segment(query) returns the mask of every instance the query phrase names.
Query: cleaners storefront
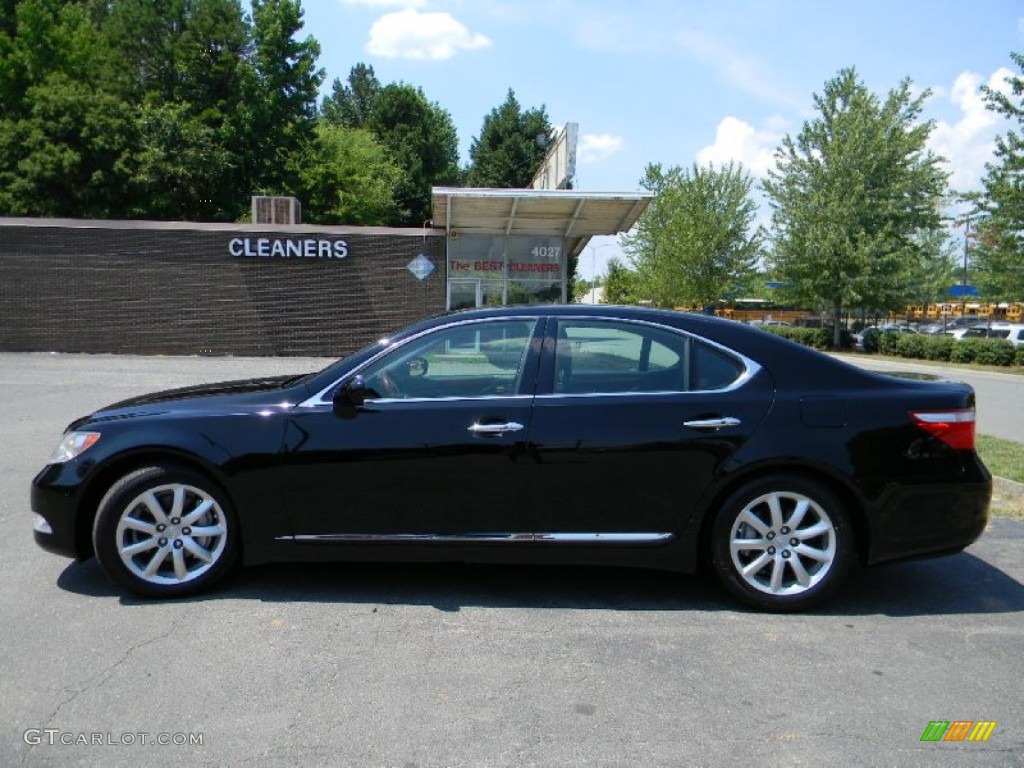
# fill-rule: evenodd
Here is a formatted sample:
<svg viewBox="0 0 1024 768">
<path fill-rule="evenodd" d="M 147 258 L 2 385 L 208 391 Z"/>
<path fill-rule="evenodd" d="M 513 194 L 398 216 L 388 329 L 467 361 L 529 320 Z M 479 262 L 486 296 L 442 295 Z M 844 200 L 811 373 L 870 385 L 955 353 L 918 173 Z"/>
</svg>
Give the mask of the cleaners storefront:
<svg viewBox="0 0 1024 768">
<path fill-rule="evenodd" d="M 276 355 L 341 356 L 414 321 L 450 310 L 491 305 L 564 302 L 567 298 L 567 267 L 593 236 L 628 231 L 649 201 L 646 195 L 600 195 L 558 191 L 434 189 L 434 221 L 423 229 L 32 219 L 0 218 L 0 350 L 154 354 Z"/>
<path fill-rule="evenodd" d="M 515 304 L 558 303 L 568 301 L 568 264 L 579 257 L 592 236 L 624 233 L 633 226 L 651 198 L 646 194 L 602 194 L 562 191 L 435 188 L 433 192 L 434 227 L 443 226 L 446 233 L 447 271 L 446 307 L 452 310 L 472 307 Z"/>
</svg>

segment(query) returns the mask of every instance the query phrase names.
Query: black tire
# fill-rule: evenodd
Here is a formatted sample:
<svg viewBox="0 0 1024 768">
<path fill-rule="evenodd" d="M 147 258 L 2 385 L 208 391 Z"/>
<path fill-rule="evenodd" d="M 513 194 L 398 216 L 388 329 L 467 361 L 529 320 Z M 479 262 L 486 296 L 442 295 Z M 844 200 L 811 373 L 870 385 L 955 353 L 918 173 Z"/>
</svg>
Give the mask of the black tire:
<svg viewBox="0 0 1024 768">
<path fill-rule="evenodd" d="M 710 541 L 710 561 L 717 578 L 731 594 L 747 605 L 761 610 L 787 612 L 805 610 L 829 598 L 840 587 L 855 559 L 853 530 L 848 513 L 836 495 L 818 483 L 798 476 L 782 475 L 755 480 L 741 487 L 729 496 L 713 520 Z"/>
<path fill-rule="evenodd" d="M 172 598 L 195 594 L 208 589 L 227 575 L 237 560 L 239 535 L 237 520 L 226 494 L 206 476 L 189 469 L 169 465 L 140 468 L 116 481 L 100 502 L 93 528 L 93 543 L 97 559 L 112 580 L 136 594 L 148 597 Z"/>
</svg>

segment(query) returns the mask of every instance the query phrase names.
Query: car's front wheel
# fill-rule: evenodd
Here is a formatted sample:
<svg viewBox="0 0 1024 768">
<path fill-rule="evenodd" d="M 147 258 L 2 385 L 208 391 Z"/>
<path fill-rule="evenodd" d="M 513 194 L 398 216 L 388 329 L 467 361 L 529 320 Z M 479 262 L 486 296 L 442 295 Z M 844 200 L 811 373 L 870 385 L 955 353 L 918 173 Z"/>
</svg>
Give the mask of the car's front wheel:
<svg viewBox="0 0 1024 768">
<path fill-rule="evenodd" d="M 797 476 L 780 476 L 752 481 L 730 495 L 714 519 L 711 534 L 711 564 L 720 582 L 742 602 L 762 610 L 791 611 L 803 610 L 828 598 L 841 584 L 854 559 L 853 533 L 848 514 L 835 494 L 816 482 Z"/>
<path fill-rule="evenodd" d="M 237 558 L 238 530 L 229 501 L 225 493 L 207 477 L 184 468 L 155 466 L 136 470 L 119 479 L 101 500 L 93 528 L 93 542 L 97 559 L 111 578 L 136 594 L 152 597 L 177 597 L 196 593 L 210 587 L 230 570 Z"/>
</svg>

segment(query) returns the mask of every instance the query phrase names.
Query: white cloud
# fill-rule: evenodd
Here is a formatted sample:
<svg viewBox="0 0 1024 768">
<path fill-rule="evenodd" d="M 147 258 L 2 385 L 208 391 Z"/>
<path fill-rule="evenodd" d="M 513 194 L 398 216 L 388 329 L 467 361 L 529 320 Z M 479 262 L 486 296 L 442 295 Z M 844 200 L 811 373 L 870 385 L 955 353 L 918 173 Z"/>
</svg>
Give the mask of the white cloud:
<svg viewBox="0 0 1024 768">
<path fill-rule="evenodd" d="M 387 8 L 391 7 L 406 8 L 421 8 L 427 6 L 427 0 L 339 0 L 340 3 L 347 6 L 362 6 L 372 8 Z"/>
<path fill-rule="evenodd" d="M 698 164 L 703 165 L 710 163 L 720 166 L 733 162 L 740 163 L 755 177 L 764 177 L 775 164 L 774 153 L 783 138 L 782 133 L 771 129 L 757 129 L 739 118 L 729 116 L 721 120 L 717 127 L 714 143 L 701 149 L 697 155 Z M 774 118 L 770 123 L 776 127 L 780 126 L 780 121 Z"/>
<path fill-rule="evenodd" d="M 623 137 L 607 134 L 584 134 L 580 141 L 577 152 L 578 158 L 581 163 L 590 163 L 603 161 L 623 148 L 625 144 Z"/>
<path fill-rule="evenodd" d="M 957 191 L 969 191 L 978 189 L 984 172 L 985 163 L 991 161 L 996 136 L 1006 130 L 1006 121 L 993 111 L 987 110 L 979 89 L 983 79 L 981 75 L 971 72 L 963 72 L 957 77 L 948 93 L 943 89 L 933 89 L 938 98 L 948 99 L 959 112 L 958 118 L 953 122 L 937 121 L 929 140 L 929 149 L 949 160 L 949 167 L 951 171 L 950 184 Z M 1005 92 L 1009 91 L 1004 79 L 1012 74 L 1007 68 L 1001 68 L 989 77 L 986 84 L 993 89 Z"/>
<path fill-rule="evenodd" d="M 381 16 L 371 27 L 369 40 L 366 47 L 368 53 L 386 58 L 400 58 L 436 60 L 450 59 L 460 50 L 470 50 L 492 46 L 492 41 L 483 34 L 470 32 L 463 24 L 446 12 L 421 13 L 411 8 Z"/>
</svg>

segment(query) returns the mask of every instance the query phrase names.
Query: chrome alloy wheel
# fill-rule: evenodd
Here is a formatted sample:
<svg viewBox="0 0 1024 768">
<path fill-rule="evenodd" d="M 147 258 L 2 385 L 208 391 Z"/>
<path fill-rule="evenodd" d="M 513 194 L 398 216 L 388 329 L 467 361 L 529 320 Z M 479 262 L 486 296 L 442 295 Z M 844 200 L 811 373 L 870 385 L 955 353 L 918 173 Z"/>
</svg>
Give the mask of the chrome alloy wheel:
<svg viewBox="0 0 1024 768">
<path fill-rule="evenodd" d="M 151 584 L 170 585 L 187 583 L 201 576 L 213 567 L 224 553 L 228 540 L 227 517 L 217 502 L 210 494 L 192 485 L 173 483 L 149 488 L 127 504 L 117 523 L 116 534 L 117 551 L 124 566 L 138 578 Z"/>
<path fill-rule="evenodd" d="M 837 550 L 837 533 L 835 524 L 826 511 L 812 499 L 800 493 L 787 491 L 766 493 L 748 502 L 736 517 L 730 531 L 729 544 L 733 567 L 746 584 L 761 592 L 775 596 L 798 595 L 812 588 L 826 578 L 835 561 Z"/>
</svg>

